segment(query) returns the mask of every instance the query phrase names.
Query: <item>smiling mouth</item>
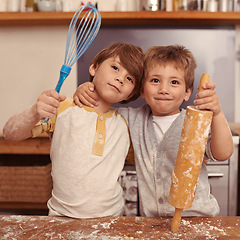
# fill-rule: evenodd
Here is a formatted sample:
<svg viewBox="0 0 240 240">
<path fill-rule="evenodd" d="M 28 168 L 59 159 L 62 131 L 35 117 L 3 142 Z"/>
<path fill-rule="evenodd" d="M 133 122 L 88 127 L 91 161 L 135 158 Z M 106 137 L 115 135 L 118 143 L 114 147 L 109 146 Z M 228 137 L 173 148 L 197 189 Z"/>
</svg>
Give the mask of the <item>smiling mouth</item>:
<svg viewBox="0 0 240 240">
<path fill-rule="evenodd" d="M 120 91 L 115 85 L 109 84 L 110 86 L 111 87 L 117 91 L 117 92 L 121 92 Z"/>
<path fill-rule="evenodd" d="M 173 99 L 165 98 L 155 98 L 155 100 L 160 101 L 169 101 Z"/>
</svg>

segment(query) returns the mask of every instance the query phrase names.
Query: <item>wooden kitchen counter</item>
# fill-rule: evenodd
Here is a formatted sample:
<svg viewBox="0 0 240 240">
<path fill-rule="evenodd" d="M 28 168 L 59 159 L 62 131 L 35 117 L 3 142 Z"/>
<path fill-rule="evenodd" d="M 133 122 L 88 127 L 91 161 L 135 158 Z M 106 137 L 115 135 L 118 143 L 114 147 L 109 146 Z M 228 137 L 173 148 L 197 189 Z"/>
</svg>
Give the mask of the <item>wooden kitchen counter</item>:
<svg viewBox="0 0 240 240">
<path fill-rule="evenodd" d="M 4 136 L 0 135 L 0 154 L 49 154 L 50 150 L 51 143 L 47 135 L 45 134 L 44 134 L 39 137 L 35 138 L 31 138 L 21 141 L 7 141 L 2 137 Z M 234 134 L 238 134 L 240 138 L 240 123 L 229 123 L 230 128 Z"/>
<path fill-rule="evenodd" d="M 50 140 L 46 134 L 44 134 L 40 136 L 35 138 L 30 138 L 25 140 L 19 141 L 8 141 L 4 139 L 2 135 L 0 135 L 0 154 L 38 154 L 40 155 L 45 154 L 49 154 L 50 152 L 51 141 Z"/>
<path fill-rule="evenodd" d="M 98 239 L 96 240 L 105 239 L 167 239 L 232 239 L 230 240 L 240 239 L 240 217 L 201 217 L 183 218 L 178 232 L 173 234 L 170 230 L 171 218 L 145 217 L 110 217 L 94 219 L 81 220 L 63 217 L 33 216 L 2 215 L 0 218 L 0 238 L 3 239 Z"/>
<path fill-rule="evenodd" d="M 2 137 L 4 136 L 0 135 L 0 154 L 49 154 L 50 150 L 51 143 L 47 135 L 45 134 L 44 134 L 39 137 L 35 138 L 31 138 L 21 141 L 7 141 Z M 239 135 L 240 138 L 240 123 L 229 123 L 229 125 L 233 133 Z"/>
</svg>

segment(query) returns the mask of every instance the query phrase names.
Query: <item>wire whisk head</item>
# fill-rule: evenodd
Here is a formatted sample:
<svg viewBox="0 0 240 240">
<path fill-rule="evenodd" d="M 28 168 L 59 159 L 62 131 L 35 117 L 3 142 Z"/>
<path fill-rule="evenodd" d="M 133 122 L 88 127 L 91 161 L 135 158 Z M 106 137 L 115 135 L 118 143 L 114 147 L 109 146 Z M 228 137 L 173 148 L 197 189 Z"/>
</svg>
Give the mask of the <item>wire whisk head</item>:
<svg viewBox="0 0 240 240">
<path fill-rule="evenodd" d="M 64 65 L 71 67 L 81 56 L 87 49 L 95 38 L 100 28 L 101 22 L 101 16 L 99 12 L 93 4 L 89 3 L 83 6 L 82 6 L 77 10 L 72 19 L 69 27 L 66 46 L 66 51 L 65 56 Z"/>
</svg>

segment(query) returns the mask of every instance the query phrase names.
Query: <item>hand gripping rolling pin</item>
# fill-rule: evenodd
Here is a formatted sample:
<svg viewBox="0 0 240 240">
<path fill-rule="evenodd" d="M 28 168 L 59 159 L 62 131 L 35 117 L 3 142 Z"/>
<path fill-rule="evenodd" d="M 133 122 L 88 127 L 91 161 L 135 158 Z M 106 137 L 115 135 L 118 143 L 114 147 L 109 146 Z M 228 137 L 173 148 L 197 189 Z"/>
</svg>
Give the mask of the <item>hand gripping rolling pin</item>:
<svg viewBox="0 0 240 240">
<path fill-rule="evenodd" d="M 200 173 L 201 168 L 207 141 L 211 123 L 213 112 L 206 110 L 197 110 L 192 106 L 187 107 L 187 108 L 182 131 L 180 141 L 178 152 L 176 160 L 175 167 L 172 174 L 171 185 L 169 196 L 168 200 L 171 205 L 175 207 L 175 212 L 172 220 L 171 231 L 173 232 L 177 232 L 181 221 L 181 217 L 183 209 L 187 209 L 191 207 L 193 202 L 196 190 L 198 178 Z M 200 81 L 199 92 L 204 90 L 202 87 L 204 83 L 209 82 L 209 74 L 203 74 Z"/>
</svg>

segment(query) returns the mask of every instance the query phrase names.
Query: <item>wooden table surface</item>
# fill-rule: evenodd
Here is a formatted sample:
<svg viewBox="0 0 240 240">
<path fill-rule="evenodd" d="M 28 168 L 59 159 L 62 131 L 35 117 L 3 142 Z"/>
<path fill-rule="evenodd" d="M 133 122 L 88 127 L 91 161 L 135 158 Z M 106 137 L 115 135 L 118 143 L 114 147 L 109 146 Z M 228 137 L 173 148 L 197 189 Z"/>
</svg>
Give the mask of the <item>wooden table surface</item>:
<svg viewBox="0 0 240 240">
<path fill-rule="evenodd" d="M 173 234 L 170 230 L 171 218 L 145 217 L 109 217 L 103 218 L 82 220 L 63 217 L 35 216 L 0 215 L 0 239 L 84 239 L 95 239 L 99 240 L 108 239 L 127 239 L 131 240 L 136 239 L 158 239 L 162 240 L 177 239 L 230 239 L 240 239 L 240 217 L 202 217 L 182 218 L 181 224 L 178 232 Z"/>
</svg>

